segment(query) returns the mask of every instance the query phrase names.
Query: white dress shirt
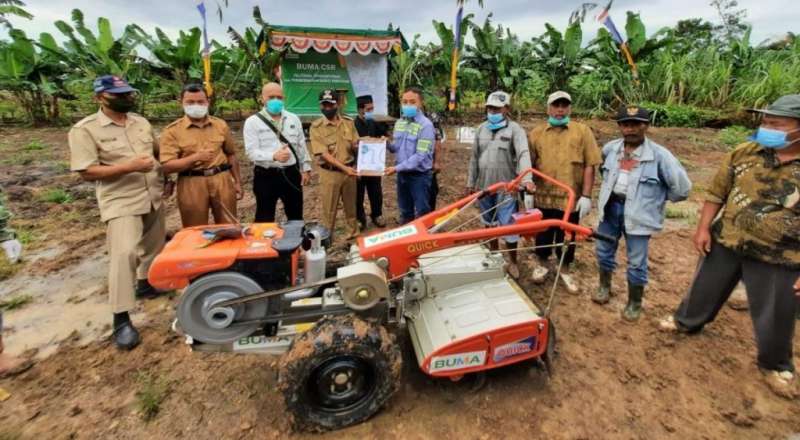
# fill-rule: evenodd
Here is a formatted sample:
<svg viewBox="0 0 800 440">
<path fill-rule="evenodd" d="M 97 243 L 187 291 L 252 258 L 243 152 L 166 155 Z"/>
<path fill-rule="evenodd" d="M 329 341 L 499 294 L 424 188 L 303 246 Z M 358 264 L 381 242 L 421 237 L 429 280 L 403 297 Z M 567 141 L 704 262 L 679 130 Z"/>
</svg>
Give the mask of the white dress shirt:
<svg viewBox="0 0 800 440">
<path fill-rule="evenodd" d="M 290 158 L 285 162 L 274 161 L 274 154 L 280 150 L 283 146 L 278 136 L 255 114 L 246 119 L 243 129 L 244 142 L 246 155 L 255 165 L 265 168 L 279 168 L 293 166 L 296 162 L 294 155 L 290 154 Z M 307 172 L 311 170 L 311 159 L 307 149 L 306 141 L 301 121 L 297 115 L 287 111 L 282 111 L 280 121 L 276 121 L 262 109 L 261 114 L 267 117 L 291 144 L 300 159 L 302 172 Z"/>
</svg>

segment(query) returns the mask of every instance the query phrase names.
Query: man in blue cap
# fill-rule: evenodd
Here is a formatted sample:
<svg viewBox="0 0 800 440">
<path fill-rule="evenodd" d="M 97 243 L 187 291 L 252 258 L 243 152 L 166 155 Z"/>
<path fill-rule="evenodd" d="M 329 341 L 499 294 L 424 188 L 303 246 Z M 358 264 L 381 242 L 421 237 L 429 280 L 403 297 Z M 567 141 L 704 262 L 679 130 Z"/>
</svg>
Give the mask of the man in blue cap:
<svg viewBox="0 0 800 440">
<path fill-rule="evenodd" d="M 401 223 L 407 223 L 430 212 L 431 208 L 430 194 L 432 182 L 433 160 L 435 145 L 435 133 L 433 124 L 423 113 L 423 97 L 421 89 L 410 87 L 401 96 L 401 118 L 395 124 L 392 141 L 388 143 L 387 148 L 396 156 L 396 165 L 386 169 L 386 175 L 397 174 L 398 207 L 400 211 Z"/>
<path fill-rule="evenodd" d="M 744 282 L 757 345 L 757 363 L 769 388 L 776 394 L 787 399 L 793 399 L 799 396 L 793 359 L 793 341 L 797 303 L 800 290 L 800 161 L 800 95 L 788 95 L 780 98 L 764 110 L 752 110 L 762 115 L 760 127 L 754 136 L 727 154 L 707 191 L 694 237 L 694 245 L 700 256 L 700 263 L 689 291 L 674 313 L 659 323 L 663 331 L 697 333 L 714 320 L 740 280 Z"/>
<path fill-rule="evenodd" d="M 134 309 L 136 296 L 150 296 L 156 292 L 146 280 L 150 264 L 163 247 L 165 238 L 165 222 L 162 198 L 171 191 L 171 184 L 165 194 L 165 180 L 158 161 L 158 145 L 150 123 L 144 118 L 131 112 L 136 106 L 137 91 L 123 79 L 112 75 L 105 75 L 96 79 L 93 84 L 95 100 L 101 106 L 98 112 L 85 118 L 73 126 L 69 133 L 71 160 L 71 170 L 79 173 L 83 180 L 95 182 L 97 199 L 102 221 L 106 224 L 109 259 L 109 294 L 113 315 L 113 338 L 118 348 L 128 350 L 134 348 L 140 341 L 139 333 L 130 321 L 129 312 Z"/>
</svg>

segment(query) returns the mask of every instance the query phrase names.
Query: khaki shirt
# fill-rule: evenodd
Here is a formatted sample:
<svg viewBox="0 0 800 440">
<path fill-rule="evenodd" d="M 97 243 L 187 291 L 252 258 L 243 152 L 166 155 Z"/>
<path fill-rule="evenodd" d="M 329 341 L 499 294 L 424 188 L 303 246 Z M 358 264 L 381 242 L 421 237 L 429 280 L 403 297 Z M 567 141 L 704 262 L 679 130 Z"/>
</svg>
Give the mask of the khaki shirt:
<svg viewBox="0 0 800 440">
<path fill-rule="evenodd" d="M 202 122 L 196 123 L 185 116 L 167 126 L 163 131 L 159 140 L 160 154 L 160 162 L 165 163 L 170 160 L 182 158 L 206 149 L 214 151 L 216 154 L 211 161 L 194 167 L 192 169 L 201 170 L 216 167 L 228 163 L 227 156 L 236 154 L 236 145 L 227 123 L 222 119 L 209 116 Z"/>
<path fill-rule="evenodd" d="M 68 135 L 71 158 L 70 166 L 72 171 L 83 171 L 94 165 L 119 165 L 140 156 L 151 156 L 156 162 L 156 166 L 150 171 L 145 173 L 139 172 L 130 173 L 110 179 L 96 181 L 96 193 L 102 221 L 107 221 L 117 217 L 146 214 L 160 207 L 163 193 L 164 178 L 157 160 L 158 145 L 151 126 L 145 118 L 129 112 L 124 126 L 118 125 L 105 115 L 101 110 L 98 113 L 88 116 L 73 126 Z"/>
<path fill-rule="evenodd" d="M 554 127 L 547 124 L 536 127 L 528 133 L 528 139 L 533 167 L 545 174 L 558 180 L 571 187 L 576 192 L 576 200 L 580 197 L 583 187 L 583 178 L 584 168 L 588 166 L 597 166 L 602 162 L 601 153 L 591 129 L 585 125 L 574 121 L 563 127 Z M 567 200 L 567 195 L 564 190 L 548 183 L 538 180 L 535 198 L 536 206 L 540 208 L 564 210 Z"/>
<path fill-rule="evenodd" d="M 774 150 L 764 148 L 754 142 L 745 142 L 726 155 L 705 196 L 706 201 L 725 205 L 722 214 L 712 227 L 713 236 L 722 245 L 740 254 L 760 261 L 800 269 L 800 180 L 800 158 L 781 164 Z"/>
<path fill-rule="evenodd" d="M 353 121 L 351 118 L 340 116 L 338 121 L 331 121 L 323 116 L 313 122 L 310 128 L 310 143 L 312 155 L 317 156 L 327 152 L 344 164 L 348 165 L 352 164 L 355 160 L 353 149 L 354 142 L 358 141 L 359 137 Z M 322 163 L 324 160 L 320 158 L 318 163 Z"/>
</svg>

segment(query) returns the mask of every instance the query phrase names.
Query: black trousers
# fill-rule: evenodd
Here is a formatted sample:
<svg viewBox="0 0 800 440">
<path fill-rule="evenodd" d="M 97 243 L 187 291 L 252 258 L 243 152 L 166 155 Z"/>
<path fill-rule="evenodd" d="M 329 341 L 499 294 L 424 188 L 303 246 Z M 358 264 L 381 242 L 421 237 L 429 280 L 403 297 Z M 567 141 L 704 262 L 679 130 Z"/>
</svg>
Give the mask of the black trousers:
<svg viewBox="0 0 800 440">
<path fill-rule="evenodd" d="M 356 203 L 357 213 L 357 218 L 360 223 L 366 223 L 366 215 L 364 205 L 365 191 L 368 197 L 370 206 L 370 218 L 374 219 L 382 216 L 383 193 L 382 192 L 382 176 L 363 176 L 358 178 Z"/>
<path fill-rule="evenodd" d="M 430 203 L 431 211 L 436 210 L 437 200 L 440 190 L 438 182 L 438 172 L 434 171 L 432 177 L 432 181 L 430 189 Z"/>
<path fill-rule="evenodd" d="M 253 191 L 256 199 L 256 207 L 255 222 L 275 222 L 277 201 L 282 200 L 287 220 L 303 220 L 303 196 L 300 173 L 297 167 L 293 166 L 282 168 L 264 168 L 257 165 L 254 169 Z"/>
<path fill-rule="evenodd" d="M 535 246 L 545 246 L 563 242 L 565 237 L 564 231 L 559 228 L 550 228 L 536 235 L 535 242 Z M 562 253 L 562 248 L 558 246 L 556 247 L 548 247 L 535 249 L 535 253 L 541 261 L 546 261 L 554 251 L 559 260 Z M 564 259 L 564 265 L 569 266 L 574 260 L 575 251 L 574 238 L 574 234 L 571 234 L 571 243 L 568 247 Z M 543 219 L 562 219 L 565 211 L 553 209 L 540 209 L 543 214 Z M 572 212 L 568 218 L 571 223 L 579 223 L 579 212 Z"/>
<path fill-rule="evenodd" d="M 691 332 L 700 331 L 704 325 L 713 321 L 740 280 L 744 282 L 758 351 L 757 362 L 760 367 L 769 370 L 794 371 L 792 342 L 794 333 L 796 300 L 793 285 L 800 275 L 800 270 L 792 269 L 744 257 L 714 241 L 710 253 L 705 257 L 700 259 L 694 279 L 688 293 L 679 306 L 674 316 L 675 320 Z"/>
</svg>

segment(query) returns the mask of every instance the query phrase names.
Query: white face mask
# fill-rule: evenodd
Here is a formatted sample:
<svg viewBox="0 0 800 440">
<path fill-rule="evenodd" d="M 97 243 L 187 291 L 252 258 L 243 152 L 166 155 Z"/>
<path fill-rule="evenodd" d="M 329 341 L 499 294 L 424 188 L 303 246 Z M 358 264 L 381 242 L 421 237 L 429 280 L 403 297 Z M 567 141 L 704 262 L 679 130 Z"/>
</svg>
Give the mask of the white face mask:
<svg viewBox="0 0 800 440">
<path fill-rule="evenodd" d="M 196 105 L 185 105 L 183 108 L 186 115 L 191 118 L 196 119 L 201 119 L 207 116 L 208 112 L 208 106 L 202 105 Z"/>
</svg>

